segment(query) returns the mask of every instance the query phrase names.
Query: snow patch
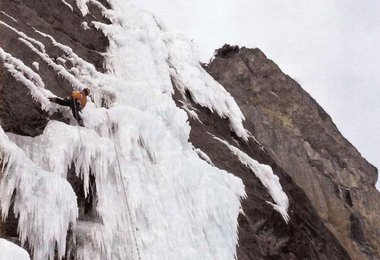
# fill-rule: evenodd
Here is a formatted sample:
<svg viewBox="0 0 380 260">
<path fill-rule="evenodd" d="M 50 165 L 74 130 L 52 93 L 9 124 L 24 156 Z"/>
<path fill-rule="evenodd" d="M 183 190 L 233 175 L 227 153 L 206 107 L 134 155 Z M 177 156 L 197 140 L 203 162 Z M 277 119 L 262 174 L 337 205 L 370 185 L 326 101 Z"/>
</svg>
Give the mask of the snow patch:
<svg viewBox="0 0 380 260">
<path fill-rule="evenodd" d="M 11 242 L 5 239 L 1 238 L 0 239 L 0 259 L 5 260 L 30 260 L 30 258 L 28 252 L 22 248 Z"/>
<path fill-rule="evenodd" d="M 65 5 L 73 12 L 73 8 L 71 4 L 70 4 L 66 1 L 65 0 L 61 0 L 61 2 Z"/>
<path fill-rule="evenodd" d="M 67 60 L 71 62 L 73 66 L 70 71 L 76 70 L 76 73 L 72 74 L 66 68 L 61 65 L 56 63 L 45 53 L 37 52 L 38 55 L 45 57 L 46 63 L 50 66 L 69 81 L 75 89 L 80 90 L 86 87 L 92 88 L 90 90 L 96 89 L 98 85 L 106 86 L 108 82 L 112 80 L 110 77 L 97 71 L 96 70 L 94 65 L 85 61 L 76 54 L 75 54 L 71 48 L 67 46 L 56 41 L 52 36 L 37 30 L 34 31 L 39 34 L 49 39 L 53 45 L 60 49 L 65 53 L 65 57 L 60 57 L 56 60 L 64 64 Z M 36 51 L 35 49 L 32 50 Z"/>
<path fill-rule="evenodd" d="M 255 160 L 250 157 L 245 153 L 239 149 L 225 141 L 219 138 L 215 137 L 214 138 L 227 146 L 233 154 L 235 154 L 244 165 L 248 166 L 251 170 L 260 180 L 262 184 L 266 187 L 275 203 L 267 202 L 268 204 L 272 205 L 274 209 L 278 211 L 282 216 L 286 223 L 288 223 L 290 219 L 288 213 L 289 201 L 287 196 L 283 190 L 278 177 L 273 172 L 272 168 L 267 165 L 261 164 Z"/>
<path fill-rule="evenodd" d="M 28 36 L 24 33 L 19 31 L 13 27 L 2 21 L 0 21 L 0 25 L 2 25 L 13 31 L 19 35 L 22 38 L 38 46 L 42 52 L 45 52 L 45 48 L 43 44 L 39 41 L 38 41 L 33 38 Z"/>
<path fill-rule="evenodd" d="M 90 12 L 89 11 L 87 4 L 90 1 L 88 0 L 75 0 L 78 8 L 79 8 L 80 11 L 83 17 L 88 16 L 86 15 Z"/>
<path fill-rule="evenodd" d="M 33 65 L 38 72 L 39 70 L 39 63 L 35 61 L 35 62 L 32 63 L 32 67 Z"/>
<path fill-rule="evenodd" d="M 84 20 L 81 24 L 81 25 L 84 30 L 88 30 L 91 28 L 87 25 L 89 24 L 85 21 Z"/>
<path fill-rule="evenodd" d="M 196 148 L 194 149 L 197 154 L 198 154 L 200 158 L 204 160 L 209 164 L 213 166 L 214 166 L 214 165 L 208 155 L 201 150 L 202 149 Z"/>
<path fill-rule="evenodd" d="M 184 104 L 181 108 L 185 110 L 187 112 L 189 116 L 195 120 L 196 120 L 201 123 L 202 123 L 197 114 L 189 105 Z"/>
<path fill-rule="evenodd" d="M 4 11 L 0 11 L 0 13 L 4 14 L 6 16 L 11 19 L 15 22 L 18 22 L 15 18 L 9 15 L 5 12 Z"/>
<path fill-rule="evenodd" d="M 47 98 L 47 96 L 52 96 L 52 93 L 44 88 L 45 86 L 40 76 L 27 66 L 20 60 L 14 57 L 5 51 L 0 47 L 0 58 L 3 63 L 3 66 L 14 76 L 16 80 L 20 82 L 24 85 L 29 89 L 32 96 L 35 100 L 41 104 L 41 109 L 48 111 L 53 111 L 53 108 L 51 107 L 50 102 Z"/>
<path fill-rule="evenodd" d="M 77 80 L 75 76 L 70 73 L 61 65 L 56 63 L 44 52 L 39 51 L 38 49 L 33 46 L 30 42 L 22 38 L 18 39 L 22 42 L 34 52 L 44 61 L 50 66 L 59 74 L 60 74 L 66 78 L 72 85 L 73 86 L 83 86 L 81 82 Z"/>
</svg>

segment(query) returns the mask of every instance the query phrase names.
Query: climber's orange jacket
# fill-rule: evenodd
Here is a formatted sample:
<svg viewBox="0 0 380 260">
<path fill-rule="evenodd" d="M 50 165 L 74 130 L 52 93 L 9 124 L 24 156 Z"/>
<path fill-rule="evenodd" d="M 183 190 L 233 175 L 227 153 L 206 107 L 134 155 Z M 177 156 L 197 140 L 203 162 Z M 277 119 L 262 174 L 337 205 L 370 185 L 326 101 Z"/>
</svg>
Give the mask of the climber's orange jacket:
<svg viewBox="0 0 380 260">
<path fill-rule="evenodd" d="M 87 100 L 86 95 L 79 91 L 73 91 L 71 95 L 71 97 L 75 100 L 79 101 L 82 109 L 83 108 L 86 106 Z"/>
</svg>

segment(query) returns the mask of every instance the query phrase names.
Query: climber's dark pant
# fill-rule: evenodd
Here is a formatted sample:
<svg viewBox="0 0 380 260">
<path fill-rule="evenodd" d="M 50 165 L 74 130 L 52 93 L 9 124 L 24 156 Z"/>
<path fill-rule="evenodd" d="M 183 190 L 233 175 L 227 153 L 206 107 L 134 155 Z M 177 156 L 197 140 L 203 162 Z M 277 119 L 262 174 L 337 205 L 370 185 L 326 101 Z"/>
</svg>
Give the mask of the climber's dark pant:
<svg viewBox="0 0 380 260">
<path fill-rule="evenodd" d="M 67 98 L 63 99 L 59 98 L 57 98 L 53 101 L 56 103 L 63 106 L 67 106 L 71 108 L 73 116 L 77 121 L 80 126 L 84 126 L 83 123 L 83 121 L 79 114 L 80 109 L 81 111 L 81 106 L 79 102 L 72 98 Z"/>
</svg>

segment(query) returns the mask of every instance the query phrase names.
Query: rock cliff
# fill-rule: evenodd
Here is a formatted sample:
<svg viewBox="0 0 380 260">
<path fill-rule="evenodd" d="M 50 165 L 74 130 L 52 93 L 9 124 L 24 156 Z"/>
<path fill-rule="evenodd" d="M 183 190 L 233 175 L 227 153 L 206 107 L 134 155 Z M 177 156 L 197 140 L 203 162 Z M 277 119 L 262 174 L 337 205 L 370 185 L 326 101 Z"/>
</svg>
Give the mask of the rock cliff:
<svg viewBox="0 0 380 260">
<path fill-rule="evenodd" d="M 291 178 L 305 193 L 318 213 L 323 222 L 325 227 L 329 229 L 348 252 L 352 259 L 380 259 L 380 195 L 375 186 L 377 179 L 377 169 L 366 161 L 355 148 L 341 134 L 330 117 L 317 103 L 297 82 L 282 72 L 278 66 L 264 55 L 259 49 L 235 48 L 225 46 L 217 51 L 217 56 L 207 67 L 207 71 L 233 95 L 246 117 L 246 126 L 252 133 L 268 154 Z"/>
</svg>

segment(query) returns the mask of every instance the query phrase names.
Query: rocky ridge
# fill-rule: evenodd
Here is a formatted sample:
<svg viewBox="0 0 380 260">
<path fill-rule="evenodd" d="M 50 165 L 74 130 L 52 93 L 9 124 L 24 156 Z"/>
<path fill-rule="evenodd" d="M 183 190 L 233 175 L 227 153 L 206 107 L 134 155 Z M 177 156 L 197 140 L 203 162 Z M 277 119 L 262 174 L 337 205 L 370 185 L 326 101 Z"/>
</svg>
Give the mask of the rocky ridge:
<svg viewBox="0 0 380 260">
<path fill-rule="evenodd" d="M 380 195 L 375 186 L 377 179 L 377 169 L 366 161 L 352 144 L 342 136 L 330 117 L 317 103 L 297 82 L 282 72 L 278 66 L 264 55 L 259 49 L 234 48 L 226 46 L 218 51 L 215 59 L 207 66 L 206 70 L 233 95 L 246 117 L 246 126 L 253 134 L 269 155 L 303 190 L 317 211 L 325 226 L 329 229 L 345 248 L 352 259 L 380 259 Z"/>
</svg>

